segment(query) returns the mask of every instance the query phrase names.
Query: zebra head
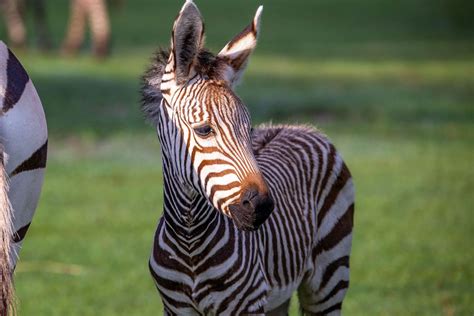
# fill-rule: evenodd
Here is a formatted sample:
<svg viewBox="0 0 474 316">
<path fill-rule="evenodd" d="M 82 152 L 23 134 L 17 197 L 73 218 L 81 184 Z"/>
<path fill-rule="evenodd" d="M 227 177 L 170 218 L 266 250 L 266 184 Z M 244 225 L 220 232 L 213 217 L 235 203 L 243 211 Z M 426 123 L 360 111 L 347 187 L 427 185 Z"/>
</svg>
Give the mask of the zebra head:
<svg viewBox="0 0 474 316">
<path fill-rule="evenodd" d="M 237 226 L 242 229 L 257 229 L 268 217 L 273 209 L 274 204 L 267 185 L 258 166 L 252 150 L 251 141 L 251 120 L 246 106 L 233 91 L 233 87 L 239 79 L 256 44 L 262 7 L 259 7 L 251 24 L 229 42 L 216 56 L 204 49 L 204 26 L 200 12 L 194 3 L 188 0 L 184 5 L 175 21 L 172 34 L 170 50 L 160 52 L 156 55 L 150 68 L 144 75 L 143 98 L 143 110 L 156 126 L 162 146 L 164 169 L 173 169 L 169 174 L 180 181 L 180 187 L 205 196 L 212 206 L 233 219 Z M 165 177 L 168 170 L 164 170 Z"/>
</svg>

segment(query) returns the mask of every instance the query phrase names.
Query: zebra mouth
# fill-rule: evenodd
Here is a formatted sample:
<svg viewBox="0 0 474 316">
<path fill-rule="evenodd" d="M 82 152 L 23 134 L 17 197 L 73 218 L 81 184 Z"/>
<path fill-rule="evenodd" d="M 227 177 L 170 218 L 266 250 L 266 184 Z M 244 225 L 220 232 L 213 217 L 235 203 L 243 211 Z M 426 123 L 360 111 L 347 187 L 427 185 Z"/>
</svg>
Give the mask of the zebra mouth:
<svg viewBox="0 0 474 316">
<path fill-rule="evenodd" d="M 231 214 L 231 217 L 238 229 L 248 231 L 256 230 L 259 227 L 254 227 L 253 223 L 254 221 L 255 215 L 253 211 L 249 208 L 243 207 L 241 205 L 237 204 L 232 204 L 234 205 L 229 205 L 229 209 Z"/>
<path fill-rule="evenodd" d="M 273 199 L 268 196 L 262 199 L 258 199 L 258 203 L 249 203 L 233 204 L 229 206 L 229 209 L 235 224 L 238 229 L 248 231 L 254 231 L 258 229 L 268 218 L 272 212 L 274 208 L 274 204 Z"/>
</svg>

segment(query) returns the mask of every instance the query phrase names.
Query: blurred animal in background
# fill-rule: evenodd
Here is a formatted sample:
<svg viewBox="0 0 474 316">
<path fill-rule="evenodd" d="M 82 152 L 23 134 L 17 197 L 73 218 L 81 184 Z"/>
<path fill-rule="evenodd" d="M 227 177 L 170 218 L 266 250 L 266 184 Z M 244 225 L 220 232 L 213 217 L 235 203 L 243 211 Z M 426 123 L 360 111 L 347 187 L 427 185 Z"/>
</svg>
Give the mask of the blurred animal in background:
<svg viewBox="0 0 474 316">
<path fill-rule="evenodd" d="M 163 215 L 159 221 L 149 262 L 150 271 L 163 301 L 166 315 L 287 315 L 292 293 L 297 290 L 302 312 L 306 315 L 339 315 L 349 283 L 349 259 L 351 251 L 354 204 L 354 190 L 351 175 L 342 158 L 328 139 L 317 130 L 303 126 L 264 126 L 252 128 L 248 110 L 234 90 L 257 43 L 262 7 L 258 9 L 253 21 L 216 55 L 204 49 L 204 25 L 199 10 L 191 0 L 187 0 L 174 23 L 170 49 L 156 54 L 149 69 L 144 75 L 143 96 L 143 110 L 158 132 L 162 152 L 164 196 Z"/>
<path fill-rule="evenodd" d="M 26 44 L 26 29 L 20 9 L 20 5 L 19 1 L 13 0 L 0 0 L 0 7 L 4 16 L 7 28 L 10 44 L 14 47 L 24 47 Z"/>
<path fill-rule="evenodd" d="M 73 56 L 77 54 L 84 42 L 87 23 L 89 23 L 92 35 L 92 49 L 94 56 L 101 58 L 105 57 L 109 54 L 110 38 L 110 23 L 107 2 L 104 0 L 70 0 L 70 13 L 67 31 L 61 50 L 64 55 Z M 27 9 L 32 11 L 33 15 L 34 29 L 36 34 L 38 46 L 42 51 L 49 51 L 53 47 L 51 37 L 48 26 L 46 0 L 0 0 L 0 8 L 3 13 L 8 32 L 9 41 L 13 47 L 26 49 L 27 45 L 27 32 L 25 24 L 25 13 Z M 110 1 L 110 5 L 117 7 L 122 4 L 122 0 Z"/>
<path fill-rule="evenodd" d="M 107 56 L 109 52 L 110 32 L 110 25 L 106 2 L 103 0 L 71 0 L 70 5 L 70 13 L 69 24 L 67 34 L 62 47 L 62 52 L 66 55 L 75 55 L 82 45 L 85 37 L 86 21 L 88 18 L 92 34 L 93 54 L 97 57 L 103 57 Z"/>
<path fill-rule="evenodd" d="M 50 33 L 47 24 L 47 20 L 45 4 L 45 0 L 0 0 L 0 8 L 3 13 L 8 33 L 9 40 L 11 45 L 16 48 L 26 48 L 27 34 L 25 23 L 25 13 L 27 8 L 31 8 L 33 15 L 34 29 L 36 33 L 38 47 L 43 51 L 49 51 L 52 47 L 52 43 Z"/>
<path fill-rule="evenodd" d="M 14 299 L 12 278 L 21 245 L 30 225 L 37 206 L 43 182 L 44 173 L 46 165 L 48 136 L 45 116 L 41 102 L 34 86 L 27 73 L 13 53 L 0 40 L 0 316 L 4 316 L 13 311 Z"/>
</svg>

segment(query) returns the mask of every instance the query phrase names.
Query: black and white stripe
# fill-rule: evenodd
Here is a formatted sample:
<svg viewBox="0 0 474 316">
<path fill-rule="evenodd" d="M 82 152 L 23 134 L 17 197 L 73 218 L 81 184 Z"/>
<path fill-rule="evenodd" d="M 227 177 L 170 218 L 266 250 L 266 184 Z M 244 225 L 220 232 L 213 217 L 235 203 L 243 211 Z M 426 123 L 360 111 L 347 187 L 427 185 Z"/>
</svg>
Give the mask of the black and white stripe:
<svg viewBox="0 0 474 316">
<path fill-rule="evenodd" d="M 0 42 L 0 141 L 1 173 L 2 177 L 1 192 L 6 193 L 0 201 L 1 206 L 0 229 L 2 234 L 0 252 L 0 266 L 3 275 L 11 274 L 16 264 L 17 258 L 21 245 L 31 223 L 40 195 L 46 164 L 48 139 L 46 121 L 41 102 L 31 80 L 19 61 L 3 42 Z M 0 301 L 0 315 L 6 314 L 11 304 L 12 288 L 9 280 L 3 280 Z"/>
<path fill-rule="evenodd" d="M 151 67 L 144 76 L 143 97 L 143 110 L 156 127 L 162 150 L 164 186 L 164 209 L 155 236 L 152 254 L 149 262 L 150 270 L 163 300 L 166 315 L 230 315 L 253 314 L 286 315 L 292 292 L 298 291 L 302 311 L 309 315 L 340 314 L 343 299 L 349 284 L 349 259 L 351 247 L 354 205 L 354 190 L 350 173 L 337 151 L 324 135 L 312 128 L 299 126 L 264 126 L 251 130 L 248 110 L 231 89 L 241 76 L 250 55 L 256 45 L 261 7 L 250 25 L 238 35 L 216 56 L 202 49 L 204 29 L 199 11 L 191 1 L 186 1 L 174 25 L 171 50 L 157 54 Z"/>
</svg>

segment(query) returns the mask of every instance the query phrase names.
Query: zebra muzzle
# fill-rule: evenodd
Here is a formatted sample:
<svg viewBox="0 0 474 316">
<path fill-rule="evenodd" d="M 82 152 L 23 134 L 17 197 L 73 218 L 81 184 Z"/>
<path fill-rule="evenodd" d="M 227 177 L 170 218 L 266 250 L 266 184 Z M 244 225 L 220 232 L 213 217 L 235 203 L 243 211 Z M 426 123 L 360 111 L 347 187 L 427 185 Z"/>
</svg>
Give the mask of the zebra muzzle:
<svg viewBox="0 0 474 316">
<path fill-rule="evenodd" d="M 233 218 L 238 228 L 244 230 L 256 230 L 263 224 L 273 211 L 274 207 L 274 202 L 268 191 L 261 193 L 256 186 L 251 186 L 243 191 L 241 195 L 240 202 L 229 206 Z"/>
</svg>

